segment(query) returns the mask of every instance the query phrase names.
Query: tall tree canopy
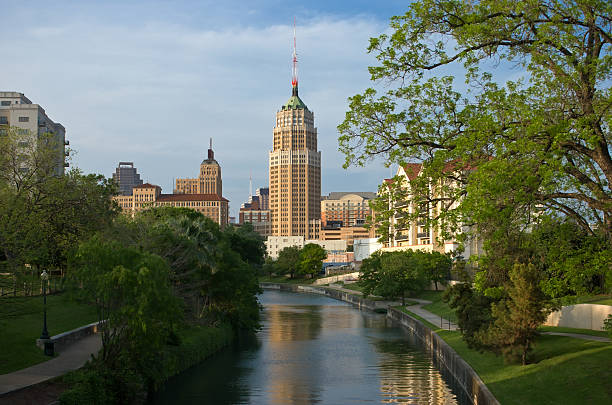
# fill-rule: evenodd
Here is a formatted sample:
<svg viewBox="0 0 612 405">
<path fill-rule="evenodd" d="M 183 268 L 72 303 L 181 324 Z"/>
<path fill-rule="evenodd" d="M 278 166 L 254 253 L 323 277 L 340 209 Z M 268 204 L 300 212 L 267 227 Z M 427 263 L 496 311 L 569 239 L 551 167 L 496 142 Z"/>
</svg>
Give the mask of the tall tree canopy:
<svg viewBox="0 0 612 405">
<path fill-rule="evenodd" d="M 411 192 L 418 201 L 442 202 L 443 207 L 432 219 L 456 228 L 459 223 L 477 224 L 484 229 L 498 229 L 528 222 L 536 211 L 556 213 L 569 217 L 590 233 L 603 232 L 612 244 L 612 163 L 610 143 L 612 42 L 612 3 L 605 0 L 486 0 L 474 2 L 455 0 L 419 0 L 413 3 L 405 15 L 391 18 L 392 33 L 371 39 L 369 52 L 376 54 L 379 64 L 370 68 L 371 79 L 390 85 L 383 95 L 371 88 L 350 99 L 350 109 L 340 127 L 340 147 L 346 157 L 345 165 L 363 165 L 371 158 L 381 154 L 390 163 L 423 162 L 422 176 L 411 184 Z M 516 69 L 523 78 L 499 84 L 485 67 L 498 64 Z M 462 63 L 468 90 L 458 91 L 447 68 Z M 432 184 L 440 189 L 432 194 Z"/>
</svg>

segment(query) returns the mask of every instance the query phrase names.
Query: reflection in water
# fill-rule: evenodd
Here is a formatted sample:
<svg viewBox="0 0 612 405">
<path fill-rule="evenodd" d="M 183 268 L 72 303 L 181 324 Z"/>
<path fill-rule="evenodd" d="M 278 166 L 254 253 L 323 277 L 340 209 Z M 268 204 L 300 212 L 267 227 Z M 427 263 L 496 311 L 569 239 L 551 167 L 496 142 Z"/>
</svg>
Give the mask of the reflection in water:
<svg viewBox="0 0 612 405">
<path fill-rule="evenodd" d="M 243 341 L 169 381 L 152 403 L 161 404 L 271 404 L 275 405 L 394 403 L 433 404 L 458 404 L 451 390 L 433 366 L 426 352 L 422 351 L 411 335 L 393 324 L 383 315 L 358 310 L 347 304 L 323 296 L 267 291 L 259 298 L 264 306 L 263 327 L 253 342 Z"/>
</svg>

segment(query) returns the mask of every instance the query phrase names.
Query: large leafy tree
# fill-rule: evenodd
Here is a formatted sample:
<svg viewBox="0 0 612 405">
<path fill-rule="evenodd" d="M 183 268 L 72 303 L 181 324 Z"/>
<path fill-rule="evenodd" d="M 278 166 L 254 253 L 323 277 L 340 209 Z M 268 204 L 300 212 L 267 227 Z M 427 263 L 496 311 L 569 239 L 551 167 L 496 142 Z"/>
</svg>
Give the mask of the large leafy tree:
<svg viewBox="0 0 612 405">
<path fill-rule="evenodd" d="M 85 175 L 76 168 L 62 175 L 57 171 L 58 159 L 58 147 L 52 142 L 53 136 L 48 134 L 35 139 L 15 128 L 7 128 L 0 136 L 0 244 L 4 258 L 10 265 L 17 267 L 26 263 L 34 265 L 65 269 L 67 254 L 81 239 L 109 226 L 118 211 L 111 201 L 115 186 L 101 175 Z"/>
<path fill-rule="evenodd" d="M 309 275 L 313 278 L 315 276 L 321 271 L 322 267 L 322 263 L 324 259 L 326 259 L 327 255 L 324 249 L 320 245 L 311 243 L 305 245 L 301 250 L 299 256 L 299 264 L 300 274 Z"/>
<path fill-rule="evenodd" d="M 345 121 L 340 126 L 340 147 L 346 156 L 346 165 L 363 165 L 370 158 L 381 154 L 391 163 L 423 162 L 422 175 L 411 182 L 410 192 L 417 203 L 429 202 L 442 205 L 429 220 L 457 229 L 459 223 L 477 225 L 484 234 L 527 224 L 535 212 L 556 212 L 569 217 L 589 233 L 603 233 L 612 244 L 612 162 L 610 147 L 612 40 L 611 2 L 601 0 L 486 0 L 475 2 L 452 0 L 419 0 L 413 3 L 405 15 L 391 18 L 392 34 L 371 39 L 369 51 L 375 54 L 380 64 L 369 69 L 373 80 L 385 82 L 389 87 L 382 95 L 372 88 L 351 98 Z M 522 78 L 499 84 L 486 69 L 499 63 L 504 67 L 514 67 Z M 447 70 L 462 63 L 468 90 L 459 92 Z"/>
<path fill-rule="evenodd" d="M 279 253 L 278 257 L 276 261 L 276 266 L 280 274 L 289 274 L 290 278 L 294 278 L 299 269 L 300 255 L 300 248 L 296 246 L 291 246 L 282 249 Z"/>
</svg>

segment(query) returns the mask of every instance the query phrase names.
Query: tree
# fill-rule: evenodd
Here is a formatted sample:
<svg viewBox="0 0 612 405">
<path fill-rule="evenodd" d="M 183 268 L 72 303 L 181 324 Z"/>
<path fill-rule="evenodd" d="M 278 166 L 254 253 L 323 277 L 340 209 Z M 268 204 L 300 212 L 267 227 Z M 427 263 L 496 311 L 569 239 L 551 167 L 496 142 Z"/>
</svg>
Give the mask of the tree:
<svg viewBox="0 0 612 405">
<path fill-rule="evenodd" d="M 3 255 L 12 267 L 19 267 L 26 263 L 35 266 L 42 266 L 65 270 L 67 254 L 82 239 L 109 226 L 119 212 L 110 199 L 115 191 L 115 185 L 100 175 L 85 175 L 77 169 L 73 169 L 63 175 L 58 172 L 58 147 L 53 141 L 53 134 L 42 135 L 36 139 L 16 128 L 8 128 L 0 137 L 0 243 Z"/>
<path fill-rule="evenodd" d="M 449 287 L 443 294 L 443 301 L 447 302 L 449 307 L 453 309 L 457 317 L 457 322 L 462 334 L 462 338 L 467 343 L 469 347 L 478 349 L 486 347 L 478 338 L 480 333 L 487 330 L 493 320 L 491 312 L 491 305 L 495 300 L 473 289 L 470 282 L 463 282 Z"/>
<path fill-rule="evenodd" d="M 310 243 L 305 245 L 301 250 L 299 256 L 299 266 L 300 274 L 306 275 L 310 275 L 312 279 L 313 277 L 321 272 L 323 259 L 326 259 L 327 255 L 326 251 L 319 245 Z"/>
<path fill-rule="evenodd" d="M 424 273 L 430 281 L 434 282 L 436 291 L 438 290 L 438 283 L 446 284 L 452 267 L 452 260 L 449 255 L 434 251 L 429 253 L 421 251 L 417 251 L 415 254 L 418 266 L 422 268 Z"/>
<path fill-rule="evenodd" d="M 509 361 L 520 359 L 521 364 L 525 365 L 528 361 L 528 357 L 533 341 L 538 334 L 537 329 L 546 319 L 552 309 L 540 288 L 540 273 L 534 265 L 515 264 L 510 273 L 511 283 L 508 287 L 508 298 L 492 305 L 492 315 L 495 321 L 485 332 L 480 332 L 479 340 L 500 350 Z"/>
<path fill-rule="evenodd" d="M 368 51 L 375 54 L 380 64 L 369 69 L 373 81 L 384 81 L 392 86 L 381 96 L 372 88 L 350 99 L 350 109 L 340 127 L 340 147 L 346 157 L 345 165 L 364 165 L 369 158 L 384 155 L 389 163 L 423 162 L 422 175 L 411 183 L 411 197 L 415 203 L 441 203 L 443 208 L 430 220 L 457 231 L 461 224 L 473 224 L 480 233 L 493 233 L 500 229 L 525 227 L 535 212 L 555 212 L 571 218 L 589 234 L 603 233 L 612 245 L 612 161 L 610 150 L 610 125 L 612 94 L 609 87 L 612 65 L 611 3 L 607 1 L 571 0 L 508 1 L 489 0 L 470 2 L 450 0 L 418 0 L 410 5 L 408 13 L 391 19 L 392 34 L 371 39 Z M 519 68 L 523 78 L 499 85 L 487 71 L 487 64 L 499 62 Z M 462 62 L 468 89 L 461 94 L 453 83 L 453 78 L 442 74 Z"/>
<path fill-rule="evenodd" d="M 289 274 L 291 279 L 293 279 L 299 268 L 300 252 L 300 248 L 296 246 L 290 246 L 282 249 L 279 253 L 276 263 L 278 269 L 281 274 Z"/>
<path fill-rule="evenodd" d="M 74 294 L 84 300 L 95 303 L 98 313 L 98 318 L 102 322 L 102 350 L 100 359 L 105 369 L 117 371 L 118 379 L 112 384 L 121 387 L 126 396 L 135 396 L 120 378 L 122 370 L 132 370 L 146 379 L 148 383 L 156 383 L 153 357 L 166 341 L 174 325 L 182 319 L 179 302 L 172 293 L 170 286 L 168 265 L 161 257 L 130 247 L 125 247 L 115 241 L 107 242 L 96 235 L 88 241 L 81 244 L 71 259 L 68 275 L 69 283 Z"/>
<path fill-rule="evenodd" d="M 388 298 L 401 297 L 403 306 L 405 303 L 405 297 L 407 292 L 418 292 L 424 289 L 428 281 L 428 278 L 424 268 L 420 265 L 417 255 L 421 252 L 408 251 L 385 252 L 381 253 L 376 252 L 362 263 L 360 282 L 363 287 L 363 291 L 366 296 L 373 293 Z"/>
</svg>

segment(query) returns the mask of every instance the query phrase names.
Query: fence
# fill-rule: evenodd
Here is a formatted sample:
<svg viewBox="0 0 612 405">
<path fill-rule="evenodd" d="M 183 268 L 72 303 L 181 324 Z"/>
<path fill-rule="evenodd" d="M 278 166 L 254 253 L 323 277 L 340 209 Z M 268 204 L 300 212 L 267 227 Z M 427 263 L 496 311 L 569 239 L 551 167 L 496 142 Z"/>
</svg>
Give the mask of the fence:
<svg viewBox="0 0 612 405">
<path fill-rule="evenodd" d="M 0 298 L 5 297 L 15 297 L 34 296 L 42 294 L 42 283 L 39 273 L 35 272 L 30 274 L 8 273 L 0 273 Z M 48 281 L 47 288 L 47 293 L 50 294 L 63 290 L 63 277 L 51 274 Z"/>
</svg>

